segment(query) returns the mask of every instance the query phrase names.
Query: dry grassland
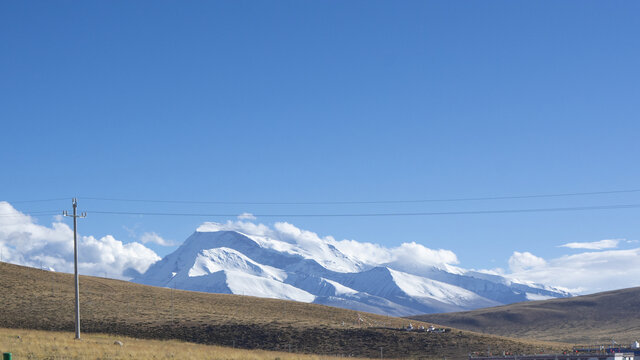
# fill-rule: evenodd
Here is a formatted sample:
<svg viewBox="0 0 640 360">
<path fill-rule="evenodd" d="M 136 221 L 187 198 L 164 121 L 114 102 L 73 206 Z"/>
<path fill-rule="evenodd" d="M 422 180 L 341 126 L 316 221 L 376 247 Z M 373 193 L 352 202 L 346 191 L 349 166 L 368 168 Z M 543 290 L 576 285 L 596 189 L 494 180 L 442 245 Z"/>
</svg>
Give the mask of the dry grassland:
<svg viewBox="0 0 640 360">
<path fill-rule="evenodd" d="M 423 321 L 432 321 L 467 330 L 545 341 L 550 340 L 590 345 L 600 344 L 605 345 L 610 344 L 612 339 L 621 344 L 628 344 L 640 339 L 640 287 L 636 287 L 576 297 L 519 303 L 467 312 L 422 315 L 414 317 Z"/>
<path fill-rule="evenodd" d="M 382 346 L 385 357 L 404 358 L 434 358 L 465 359 L 470 352 L 485 352 L 489 346 L 494 352 L 532 353 L 553 350 L 560 351 L 571 347 L 566 344 L 535 342 L 455 330 L 440 334 L 401 331 L 399 328 L 408 324 L 409 320 L 365 313 L 319 305 L 235 295 L 201 293 L 146 286 L 117 280 L 80 276 L 82 329 L 84 333 L 107 333 L 139 338 L 163 340 L 175 339 L 196 343 L 251 349 L 314 354 L 334 354 L 363 357 L 378 357 Z M 44 271 L 0 262 L 0 327 L 11 328 L 70 331 L 74 329 L 74 300 L 73 275 Z M 415 326 L 430 324 L 412 321 Z"/>
<path fill-rule="evenodd" d="M 78 359 L 170 359 L 215 360 L 219 359 L 238 360 L 271 360 L 275 359 L 288 360 L 323 360 L 338 359 L 335 357 L 287 353 L 258 350 L 246 350 L 210 345 L 197 344 L 173 340 L 147 340 L 104 334 L 84 334 L 81 341 L 74 340 L 74 332 L 54 332 L 35 330 L 13 329 L 0 329 L 0 352 L 11 352 L 14 359 L 48 359 L 53 360 Z M 124 345 L 116 344 L 117 340 Z"/>
</svg>

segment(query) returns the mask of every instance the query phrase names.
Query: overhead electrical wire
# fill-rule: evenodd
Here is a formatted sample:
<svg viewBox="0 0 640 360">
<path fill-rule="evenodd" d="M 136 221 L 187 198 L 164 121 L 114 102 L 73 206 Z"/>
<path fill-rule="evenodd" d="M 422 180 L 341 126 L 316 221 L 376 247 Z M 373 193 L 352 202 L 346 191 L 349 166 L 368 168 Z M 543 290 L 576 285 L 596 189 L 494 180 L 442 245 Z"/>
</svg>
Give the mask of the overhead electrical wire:
<svg viewBox="0 0 640 360">
<path fill-rule="evenodd" d="M 322 214 L 251 214 L 256 217 L 279 217 L 283 218 L 288 217 L 381 217 L 404 216 L 428 216 L 451 215 L 466 215 L 489 214 L 520 213 L 547 212 L 578 211 L 623 209 L 640 208 L 640 204 L 620 204 L 616 205 L 607 205 L 566 207 L 544 208 L 514 209 L 490 210 L 453 211 L 433 212 L 408 212 L 386 213 L 334 213 L 330 214 L 326 213 Z M 147 212 L 115 211 L 87 210 L 88 213 L 99 214 L 128 215 L 170 216 L 201 217 L 235 217 L 240 214 L 208 213 L 181 213 Z"/>
<path fill-rule="evenodd" d="M 526 195 L 458 198 L 427 199 L 413 200 L 348 201 L 291 202 L 253 202 L 231 201 L 200 201 L 178 200 L 131 199 L 123 198 L 83 197 L 84 200 L 112 201 L 117 202 L 166 203 L 193 204 L 247 205 L 299 205 L 332 204 L 336 205 L 343 204 L 386 204 L 409 203 L 444 202 L 517 199 L 563 197 L 631 193 L 640 192 L 640 189 L 563 193 Z M 640 204 L 618 204 L 613 205 L 578 206 L 570 207 L 551 207 L 516 209 L 448 211 L 422 212 L 400 212 L 378 213 L 373 212 L 353 213 L 327 213 L 305 214 L 288 213 L 276 214 L 253 214 L 257 217 L 377 217 L 412 216 L 464 215 L 545 212 L 576 211 L 621 209 L 639 208 Z M 99 210 L 87 211 L 97 214 L 131 215 L 174 216 L 217 217 L 235 217 L 239 214 L 221 213 L 182 213 L 160 212 L 110 211 Z M 58 215 L 61 211 L 49 210 L 27 213 L 31 216 Z M 66 200 L 69 198 L 54 198 L 50 199 L 13 201 L 13 203 L 44 202 Z M 0 214 L 1 217 L 16 216 L 24 216 L 19 214 Z"/>
<path fill-rule="evenodd" d="M 299 201 L 285 202 L 267 201 L 263 202 L 257 201 L 204 201 L 182 200 L 141 199 L 97 197 L 79 197 L 85 200 L 123 202 L 158 203 L 193 204 L 243 205 L 326 205 L 367 204 L 389 204 L 412 203 L 445 202 L 455 202 L 472 201 L 495 200 L 521 199 L 538 198 L 571 197 L 582 196 L 633 193 L 639 193 L 640 189 L 630 189 L 626 190 L 601 191 L 545 194 L 504 196 L 474 197 L 455 198 L 400 200 L 381 200 L 359 201 Z"/>
<path fill-rule="evenodd" d="M 0 200 L 1 201 L 5 201 L 12 204 L 17 203 L 27 203 L 46 202 L 61 201 L 65 200 L 69 200 L 72 198 L 70 197 L 66 197 L 64 198 L 58 198 L 46 199 L 26 200 L 17 200 L 13 201 L 9 200 Z"/>
<path fill-rule="evenodd" d="M 18 214 L 14 213 L 4 214 L 0 214 L 0 217 L 16 217 L 29 216 L 33 217 L 42 216 L 54 215 L 58 215 L 62 213 L 61 211 L 37 211 L 35 212 L 22 213 Z"/>
<path fill-rule="evenodd" d="M 538 198 L 571 197 L 579 196 L 602 195 L 633 193 L 640 193 L 640 189 L 627 189 L 625 190 L 597 191 L 587 192 L 554 193 L 546 194 L 512 195 L 477 197 L 441 198 L 421 199 L 393 200 L 374 200 L 352 201 L 291 201 L 287 202 L 269 201 L 209 201 L 187 200 L 144 199 L 121 198 L 99 197 L 79 197 L 86 200 L 124 202 L 161 203 L 196 204 L 244 205 L 329 205 L 352 204 L 383 204 L 406 203 L 448 202 L 519 199 Z M 48 202 L 70 200 L 72 197 L 62 197 L 58 198 L 23 200 L 2 200 L 11 203 L 25 203 Z"/>
</svg>

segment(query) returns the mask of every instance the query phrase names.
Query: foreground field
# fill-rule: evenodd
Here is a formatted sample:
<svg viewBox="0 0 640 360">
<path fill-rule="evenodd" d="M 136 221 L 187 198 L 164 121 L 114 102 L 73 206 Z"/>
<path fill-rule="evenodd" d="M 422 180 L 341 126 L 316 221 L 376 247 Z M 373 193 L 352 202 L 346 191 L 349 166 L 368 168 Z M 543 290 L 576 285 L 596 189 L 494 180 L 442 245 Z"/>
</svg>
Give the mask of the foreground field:
<svg viewBox="0 0 640 360">
<path fill-rule="evenodd" d="M 235 295 L 201 293 L 152 287 L 117 280 L 80 276 L 82 329 L 84 333 L 104 333 L 122 335 L 138 338 L 167 340 L 174 339 L 197 343 L 239 348 L 314 354 L 335 354 L 350 356 L 379 358 L 381 347 L 385 358 L 432 358 L 465 359 L 470 352 L 486 352 L 489 348 L 494 352 L 534 353 L 542 351 L 561 351 L 572 347 L 566 344 L 519 340 L 452 329 L 445 333 L 420 333 L 399 330 L 410 322 L 406 319 L 388 317 L 319 305 Z M 9 328 L 70 331 L 74 329 L 73 275 L 44 271 L 0 262 L 0 327 Z M 412 321 L 415 327 L 430 324 Z"/>
<path fill-rule="evenodd" d="M 276 359 L 287 360 L 323 360 L 338 359 L 335 357 L 298 354 L 257 350 L 246 350 L 210 345 L 197 344 L 173 340 L 162 341 L 158 340 L 146 340 L 112 335 L 98 334 L 84 334 L 81 341 L 74 340 L 74 332 L 58 332 L 18 329 L 0 329 L 0 352 L 11 352 L 15 360 L 24 359 L 145 359 L 189 359 L 198 360 L 202 359 L 213 360 L 219 359 L 258 360 Z M 116 344 L 117 340 L 123 345 Z"/>
</svg>

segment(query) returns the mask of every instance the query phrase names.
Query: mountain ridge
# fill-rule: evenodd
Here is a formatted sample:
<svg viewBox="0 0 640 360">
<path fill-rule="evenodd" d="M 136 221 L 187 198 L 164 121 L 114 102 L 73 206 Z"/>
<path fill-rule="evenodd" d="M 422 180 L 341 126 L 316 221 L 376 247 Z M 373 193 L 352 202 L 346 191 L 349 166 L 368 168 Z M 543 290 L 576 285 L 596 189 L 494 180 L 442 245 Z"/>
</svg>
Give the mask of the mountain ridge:
<svg viewBox="0 0 640 360">
<path fill-rule="evenodd" d="M 274 238 L 264 235 L 250 235 L 232 230 L 221 230 L 211 223 L 209 227 L 201 227 L 185 240 L 175 251 L 149 267 L 145 273 L 135 277 L 133 281 L 143 284 L 197 291 L 227 293 L 310 302 L 387 315 L 404 316 L 438 312 L 462 311 L 528 300 L 530 294 L 537 296 L 564 297 L 570 295 L 565 292 L 515 283 L 495 275 L 475 276 L 475 272 L 453 267 L 446 269 L 418 264 L 392 262 L 384 264 L 373 264 L 344 254 L 336 246 L 322 239 L 311 239 L 300 242 Z"/>
</svg>

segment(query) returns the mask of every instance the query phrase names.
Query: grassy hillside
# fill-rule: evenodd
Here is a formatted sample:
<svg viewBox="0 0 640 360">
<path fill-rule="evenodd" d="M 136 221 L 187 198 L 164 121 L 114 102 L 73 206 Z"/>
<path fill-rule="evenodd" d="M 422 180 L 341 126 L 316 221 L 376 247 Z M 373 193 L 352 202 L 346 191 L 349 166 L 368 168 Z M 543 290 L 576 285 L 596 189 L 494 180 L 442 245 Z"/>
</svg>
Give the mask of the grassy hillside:
<svg viewBox="0 0 640 360">
<path fill-rule="evenodd" d="M 382 316 L 319 305 L 235 295 L 200 293 L 152 287 L 117 280 L 80 276 L 82 328 L 83 332 L 116 334 L 149 339 L 176 339 L 199 343 L 232 346 L 247 349 L 257 349 L 303 353 L 352 355 L 363 357 L 378 357 L 382 346 L 385 357 L 466 358 L 469 352 L 485 352 L 489 346 L 495 352 L 506 351 L 524 353 L 567 349 L 568 345 L 516 340 L 455 330 L 441 334 L 408 332 L 397 329 L 408 324 L 409 320 Z M 13 328 L 70 331 L 74 329 L 74 300 L 73 275 L 44 271 L 0 262 L 0 327 Z"/>
<path fill-rule="evenodd" d="M 588 344 L 610 344 L 612 339 L 620 343 L 628 343 L 640 339 L 640 287 L 569 298 L 520 303 L 497 307 L 465 312 L 442 314 L 430 314 L 412 317 L 424 321 L 431 321 L 462 329 L 529 339 L 561 341 L 566 342 Z"/>
</svg>

